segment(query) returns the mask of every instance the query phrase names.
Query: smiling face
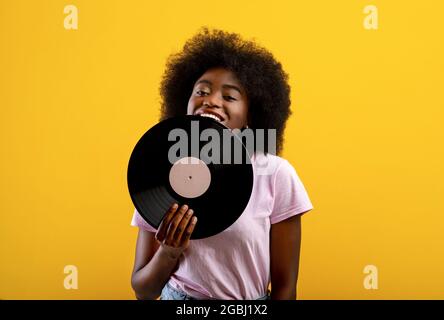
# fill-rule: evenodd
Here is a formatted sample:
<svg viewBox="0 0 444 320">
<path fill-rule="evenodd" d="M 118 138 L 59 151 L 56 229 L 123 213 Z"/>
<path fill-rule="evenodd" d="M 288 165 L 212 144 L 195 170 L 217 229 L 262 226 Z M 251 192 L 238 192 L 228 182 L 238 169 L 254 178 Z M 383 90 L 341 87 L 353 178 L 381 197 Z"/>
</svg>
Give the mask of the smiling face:
<svg viewBox="0 0 444 320">
<path fill-rule="evenodd" d="M 247 126 L 248 106 L 248 99 L 245 91 L 233 72 L 223 68 L 214 68 L 208 70 L 198 79 L 194 85 L 193 90 L 188 103 L 187 112 L 188 115 L 202 115 L 212 117 L 216 117 L 222 124 L 231 129 L 240 129 Z"/>
</svg>

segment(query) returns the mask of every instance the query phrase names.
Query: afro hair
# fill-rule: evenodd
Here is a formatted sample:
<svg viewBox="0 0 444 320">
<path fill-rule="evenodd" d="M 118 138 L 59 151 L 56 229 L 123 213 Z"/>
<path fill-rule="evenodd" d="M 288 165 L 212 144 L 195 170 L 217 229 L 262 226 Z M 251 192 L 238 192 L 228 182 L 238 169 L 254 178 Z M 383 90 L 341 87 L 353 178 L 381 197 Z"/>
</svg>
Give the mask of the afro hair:
<svg viewBox="0 0 444 320">
<path fill-rule="evenodd" d="M 260 46 L 256 42 L 243 40 L 239 34 L 218 30 L 210 30 L 204 26 L 199 32 L 186 42 L 181 52 L 171 55 L 166 62 L 166 68 L 160 85 L 161 105 L 161 120 L 176 116 L 186 115 L 188 101 L 191 95 L 195 83 L 207 70 L 218 67 L 224 68 L 233 72 L 245 89 L 249 101 L 248 126 L 253 129 L 276 129 L 276 153 L 280 155 L 283 144 L 283 136 L 287 119 L 291 116 L 290 103 L 290 87 L 288 83 L 288 76 L 280 64 L 268 50 Z"/>
</svg>

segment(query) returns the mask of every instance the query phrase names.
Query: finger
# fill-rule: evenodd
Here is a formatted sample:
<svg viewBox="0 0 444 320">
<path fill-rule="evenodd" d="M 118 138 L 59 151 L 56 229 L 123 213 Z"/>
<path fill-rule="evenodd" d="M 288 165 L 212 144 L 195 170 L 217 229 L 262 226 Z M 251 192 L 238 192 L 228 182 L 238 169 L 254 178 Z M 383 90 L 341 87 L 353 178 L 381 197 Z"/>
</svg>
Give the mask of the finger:
<svg viewBox="0 0 444 320">
<path fill-rule="evenodd" d="M 178 208 L 179 207 L 177 203 L 174 203 L 169 209 L 166 214 L 162 220 L 157 232 L 155 236 L 158 241 L 162 241 L 166 238 L 165 237 L 169 224 Z"/>
<path fill-rule="evenodd" d="M 180 245 L 182 236 L 194 212 L 192 209 L 189 209 L 183 217 L 181 221 L 177 227 L 174 238 L 174 241 L 173 245 L 176 246 L 176 247 Z"/>
<path fill-rule="evenodd" d="M 172 246 L 174 242 L 174 238 L 176 230 L 182 218 L 187 211 L 189 207 L 185 204 L 176 212 L 172 220 L 169 225 L 167 232 L 165 241 L 167 242 L 165 243 Z"/>
<path fill-rule="evenodd" d="M 189 224 L 185 230 L 182 236 L 182 242 L 181 246 L 187 247 L 189 244 L 190 238 L 194 230 L 198 220 L 196 216 L 195 217 L 194 215 Z"/>
<path fill-rule="evenodd" d="M 157 232 L 156 233 L 155 238 L 160 241 L 162 241 L 165 237 L 166 231 L 168 227 L 169 223 L 170 220 L 171 222 L 172 217 L 177 209 L 178 207 L 177 203 L 174 203 L 168 210 L 164 217 L 163 218 Z"/>
</svg>

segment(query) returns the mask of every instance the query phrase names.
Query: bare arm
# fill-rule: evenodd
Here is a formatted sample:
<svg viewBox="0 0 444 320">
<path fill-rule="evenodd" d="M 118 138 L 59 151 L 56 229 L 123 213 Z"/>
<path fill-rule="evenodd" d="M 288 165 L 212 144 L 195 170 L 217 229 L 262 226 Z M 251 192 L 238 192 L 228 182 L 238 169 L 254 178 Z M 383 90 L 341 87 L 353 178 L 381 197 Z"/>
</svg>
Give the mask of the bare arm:
<svg viewBox="0 0 444 320">
<path fill-rule="evenodd" d="M 160 294 L 161 290 L 168 280 L 178 262 L 178 259 L 171 258 L 167 255 L 163 254 L 161 250 L 159 250 L 159 245 L 155 239 L 155 234 L 141 229 L 139 229 L 138 237 L 137 241 L 135 262 L 131 281 L 132 287 L 135 292 L 137 299 L 150 300 L 156 299 Z"/>
<path fill-rule="evenodd" d="M 296 289 L 298 276 L 301 239 L 301 213 L 283 221 L 272 225 L 271 230 L 271 283 L 272 287 L 271 294 L 271 299 L 276 300 L 292 300 L 296 299 Z"/>
<path fill-rule="evenodd" d="M 193 212 L 183 205 L 179 210 L 171 208 L 166 215 L 156 234 L 140 229 L 137 240 L 135 261 L 131 279 L 131 284 L 137 299 L 152 300 L 157 298 L 160 294 L 162 289 L 167 282 L 177 266 L 180 257 L 182 253 L 188 246 L 190 237 L 197 220 L 191 219 Z"/>
</svg>

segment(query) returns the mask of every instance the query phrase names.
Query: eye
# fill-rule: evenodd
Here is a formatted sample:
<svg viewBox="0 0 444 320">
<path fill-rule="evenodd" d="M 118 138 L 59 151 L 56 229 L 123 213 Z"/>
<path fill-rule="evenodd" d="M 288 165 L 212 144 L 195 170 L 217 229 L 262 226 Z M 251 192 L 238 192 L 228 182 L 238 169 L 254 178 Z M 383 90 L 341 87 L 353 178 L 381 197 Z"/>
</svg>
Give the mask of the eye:
<svg viewBox="0 0 444 320">
<path fill-rule="evenodd" d="M 236 99 L 230 96 L 224 96 L 225 99 L 229 101 L 236 101 Z"/>
<path fill-rule="evenodd" d="M 202 90 L 197 90 L 196 93 L 199 97 L 200 96 L 207 94 L 208 93 Z"/>
</svg>

